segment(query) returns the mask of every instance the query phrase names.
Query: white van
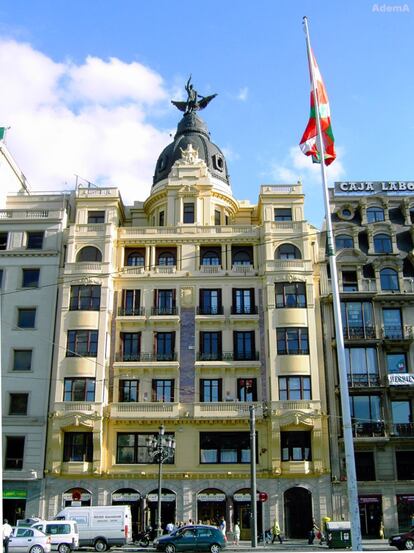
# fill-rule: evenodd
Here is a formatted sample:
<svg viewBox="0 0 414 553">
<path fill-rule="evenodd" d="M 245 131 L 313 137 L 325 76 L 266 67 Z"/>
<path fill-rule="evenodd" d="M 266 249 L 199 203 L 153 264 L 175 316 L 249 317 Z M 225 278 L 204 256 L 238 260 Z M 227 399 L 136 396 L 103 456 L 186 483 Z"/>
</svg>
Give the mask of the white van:
<svg viewBox="0 0 414 553">
<path fill-rule="evenodd" d="M 65 521 L 59 521 L 55 520 L 51 521 L 42 521 L 35 522 L 31 527 L 41 531 L 51 537 L 51 542 L 52 550 L 56 550 L 60 553 L 69 553 L 79 547 L 79 535 L 76 521 L 71 520 Z"/>
<path fill-rule="evenodd" d="M 121 505 L 119 506 L 110 506 L 70 507 L 66 507 L 56 515 L 55 520 L 74 520 L 77 524 L 79 535 L 79 546 L 93 546 L 97 552 L 102 552 L 113 546 L 122 546 L 126 544 L 132 543 L 132 520 L 130 506 Z"/>
</svg>

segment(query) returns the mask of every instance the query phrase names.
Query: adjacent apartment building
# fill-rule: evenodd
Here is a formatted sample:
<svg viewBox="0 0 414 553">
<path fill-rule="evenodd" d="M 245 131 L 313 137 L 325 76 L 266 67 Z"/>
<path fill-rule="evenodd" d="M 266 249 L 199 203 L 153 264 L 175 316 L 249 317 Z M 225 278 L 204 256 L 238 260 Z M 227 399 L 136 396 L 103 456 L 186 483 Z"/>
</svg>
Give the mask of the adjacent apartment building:
<svg viewBox="0 0 414 553">
<path fill-rule="evenodd" d="M 352 420 L 353 426 L 362 537 L 378 537 L 382 524 L 386 534 L 411 528 L 414 511 L 414 426 L 413 422 L 414 304 L 413 228 L 414 216 L 414 183 L 400 182 L 341 182 L 329 191 L 336 246 Z M 320 243 L 321 275 L 321 296 L 327 387 L 329 399 L 331 457 L 333 488 L 333 517 L 338 520 L 346 512 L 346 476 L 344 462 L 342 433 L 329 269 L 326 265 L 324 236 Z"/>
<path fill-rule="evenodd" d="M 125 206 L 116 188 L 77 187 L 74 199 L 72 219 L 68 227 L 65 264 L 61 268 L 50 404 L 46 467 L 45 516 L 53 516 L 65 505 L 108 505 L 125 502 L 131 505 L 135 532 L 147 524 L 156 525 L 158 497 L 157 480 L 158 467 L 148 450 L 148 439 L 156 435 L 161 424 L 176 443 L 175 454 L 165 462 L 162 495 L 162 523 L 193 520 L 216 522 L 224 515 L 229 528 L 239 519 L 244 539 L 250 534 L 250 476 L 249 405 L 257 407 L 257 489 L 268 493 L 269 501 L 259 505 L 259 526 L 263 507 L 266 528 L 276 516 L 286 536 L 305 537 L 313 521 L 332 512 L 327 416 L 319 301 L 318 232 L 304 220 L 304 197 L 301 184 L 261 186 L 257 205 L 234 198 L 223 153 L 211 140 L 206 124 L 192 111 L 181 118 L 173 141 L 158 157 L 151 194 L 145 201 Z"/>
</svg>

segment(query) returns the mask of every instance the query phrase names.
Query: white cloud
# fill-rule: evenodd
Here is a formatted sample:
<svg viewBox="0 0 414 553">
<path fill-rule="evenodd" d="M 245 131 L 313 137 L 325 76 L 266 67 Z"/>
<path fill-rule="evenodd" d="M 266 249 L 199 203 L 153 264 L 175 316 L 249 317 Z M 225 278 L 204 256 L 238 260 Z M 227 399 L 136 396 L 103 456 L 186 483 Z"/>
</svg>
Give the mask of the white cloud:
<svg viewBox="0 0 414 553">
<path fill-rule="evenodd" d="M 248 87 L 243 87 L 239 92 L 237 96 L 237 100 L 238 99 L 241 101 L 246 101 L 248 97 Z"/>
<path fill-rule="evenodd" d="M 161 76 L 138 62 L 126 63 L 113 57 L 107 61 L 94 57 L 88 57 L 83 64 L 76 65 L 71 62 L 57 63 L 29 45 L 10 40 L 0 42 L 0 73 L 7 76 L 0 88 L 0 126 L 10 126 L 6 144 L 34 190 L 56 190 L 73 187 L 75 172 L 93 183 L 119 186 L 125 203 L 146 198 L 150 190 L 156 160 L 163 147 L 171 140 L 168 131 L 161 131 L 147 121 L 147 105 L 164 105 L 168 95 Z"/>
<path fill-rule="evenodd" d="M 321 180 L 321 172 L 320 165 L 312 163 L 310 157 L 304 155 L 298 146 L 294 146 L 290 148 L 289 153 L 285 160 L 281 163 L 277 162 L 273 162 L 271 169 L 271 176 L 279 182 L 292 183 L 301 180 L 304 185 L 311 184 L 320 184 Z M 328 181 L 330 185 L 335 181 L 341 179 L 345 173 L 345 170 L 342 161 L 344 153 L 343 148 L 336 148 L 337 158 L 331 165 L 326 168 Z"/>
</svg>

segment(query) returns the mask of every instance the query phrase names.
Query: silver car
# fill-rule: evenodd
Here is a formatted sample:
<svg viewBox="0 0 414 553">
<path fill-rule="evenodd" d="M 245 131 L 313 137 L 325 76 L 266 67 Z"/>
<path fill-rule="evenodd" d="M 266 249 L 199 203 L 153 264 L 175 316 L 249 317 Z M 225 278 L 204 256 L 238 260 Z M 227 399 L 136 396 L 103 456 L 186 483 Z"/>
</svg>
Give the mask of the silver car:
<svg viewBox="0 0 414 553">
<path fill-rule="evenodd" d="M 9 553 L 50 553 L 51 549 L 51 538 L 39 530 L 32 528 L 23 528 L 19 527 L 14 529 L 10 537 L 8 545 Z"/>
</svg>

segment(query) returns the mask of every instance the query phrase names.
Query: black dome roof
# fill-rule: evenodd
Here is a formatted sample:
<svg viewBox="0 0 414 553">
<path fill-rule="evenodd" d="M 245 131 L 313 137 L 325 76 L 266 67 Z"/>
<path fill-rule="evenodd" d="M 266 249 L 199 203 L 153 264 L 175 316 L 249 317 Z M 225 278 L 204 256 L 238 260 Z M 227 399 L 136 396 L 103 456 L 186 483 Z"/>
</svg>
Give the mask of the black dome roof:
<svg viewBox="0 0 414 553">
<path fill-rule="evenodd" d="M 230 186 L 226 161 L 222 152 L 210 139 L 210 134 L 204 121 L 197 116 L 195 112 L 185 113 L 178 125 L 176 134 L 173 142 L 164 149 L 157 160 L 153 182 L 153 186 L 168 176 L 174 163 L 183 156 L 181 150 L 185 150 L 190 143 L 194 148 L 198 150 L 198 155 L 206 164 L 211 174 L 215 177 L 225 182 Z"/>
</svg>

